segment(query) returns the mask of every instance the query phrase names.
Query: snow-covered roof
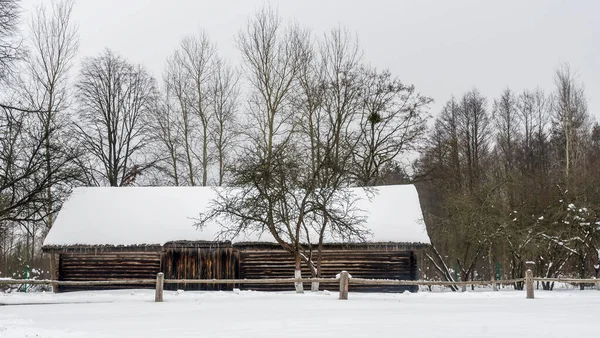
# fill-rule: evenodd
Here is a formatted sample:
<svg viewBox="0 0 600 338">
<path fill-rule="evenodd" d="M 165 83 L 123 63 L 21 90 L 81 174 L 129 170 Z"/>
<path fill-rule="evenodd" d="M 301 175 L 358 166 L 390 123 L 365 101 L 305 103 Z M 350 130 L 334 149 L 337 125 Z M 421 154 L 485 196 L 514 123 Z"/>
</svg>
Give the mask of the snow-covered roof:
<svg viewBox="0 0 600 338">
<path fill-rule="evenodd" d="M 81 187 L 73 190 L 71 196 L 64 204 L 52 228 L 44 241 L 44 246 L 99 245 L 161 245 L 174 241 L 215 241 L 222 227 L 215 221 L 199 229 L 194 224 L 200 213 L 209 211 L 210 202 L 217 196 L 217 192 L 211 187 Z M 416 188 L 411 185 L 379 186 L 369 200 L 363 189 L 353 187 L 355 195 L 359 197 L 358 208 L 366 212 L 367 220 L 365 226 L 372 233 L 367 237 L 367 242 L 431 243 L 425 228 Z M 227 238 L 233 242 L 276 242 L 267 230 L 263 233 L 241 234 L 234 238 Z M 336 242 L 331 240 L 325 242 Z"/>
</svg>

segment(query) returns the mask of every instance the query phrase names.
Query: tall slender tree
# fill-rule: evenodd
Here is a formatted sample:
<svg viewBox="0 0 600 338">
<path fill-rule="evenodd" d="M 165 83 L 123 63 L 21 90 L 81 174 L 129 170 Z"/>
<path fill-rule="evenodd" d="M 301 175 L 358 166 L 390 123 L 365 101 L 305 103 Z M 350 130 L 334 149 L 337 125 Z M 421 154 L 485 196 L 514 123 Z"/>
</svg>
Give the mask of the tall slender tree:
<svg viewBox="0 0 600 338">
<path fill-rule="evenodd" d="M 582 134 L 586 132 L 585 128 L 589 125 L 588 121 L 587 102 L 585 98 L 583 87 L 577 82 L 576 77 L 568 64 L 564 64 L 555 72 L 555 82 L 556 90 L 553 96 L 553 115 L 555 127 L 555 131 L 560 137 L 563 148 L 564 179 L 567 190 L 570 186 L 571 177 L 580 164 L 583 154 L 580 147 L 581 144 Z"/>
<path fill-rule="evenodd" d="M 60 207 L 60 197 L 54 196 L 65 192 L 59 185 L 67 182 L 54 182 L 51 174 L 52 157 L 56 148 L 61 146 L 66 141 L 58 139 L 64 136 L 65 128 L 68 124 L 70 118 L 65 113 L 70 104 L 69 79 L 69 72 L 73 64 L 78 48 L 78 40 L 77 29 L 72 22 L 71 17 L 74 2 L 70 1 L 54 2 L 48 7 L 40 4 L 30 22 L 31 38 L 31 49 L 28 59 L 28 66 L 33 83 L 25 95 L 29 97 L 33 106 L 39 107 L 38 117 L 44 129 L 44 147 L 46 170 L 50 182 L 46 192 L 46 228 L 52 228 L 54 214 Z"/>
<path fill-rule="evenodd" d="M 230 171 L 232 164 L 235 142 L 238 138 L 238 134 L 240 129 L 237 116 L 239 103 L 240 89 L 238 85 L 240 76 L 238 71 L 221 59 L 217 59 L 215 63 L 215 69 L 212 84 L 212 106 L 213 122 L 211 125 L 210 135 L 216 154 L 218 169 L 218 176 L 216 183 L 220 186 L 225 183 L 226 173 Z"/>
<path fill-rule="evenodd" d="M 179 47 L 169 59 L 165 78 L 168 89 L 176 98 L 181 115 L 183 138 L 190 185 L 199 185 L 206 186 L 208 182 L 208 172 L 212 159 L 210 158 L 211 128 L 214 111 L 214 81 L 216 77 L 216 47 L 209 39 L 207 33 L 201 32 L 199 35 L 185 38 L 181 42 Z M 199 178 L 196 172 L 200 172 Z"/>
</svg>

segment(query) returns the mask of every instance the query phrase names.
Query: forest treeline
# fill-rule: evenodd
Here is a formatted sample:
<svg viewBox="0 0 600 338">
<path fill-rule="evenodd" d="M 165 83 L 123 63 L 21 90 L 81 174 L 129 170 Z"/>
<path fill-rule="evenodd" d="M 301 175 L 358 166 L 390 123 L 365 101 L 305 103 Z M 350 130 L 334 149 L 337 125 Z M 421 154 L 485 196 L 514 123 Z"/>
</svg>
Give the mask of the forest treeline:
<svg viewBox="0 0 600 338">
<path fill-rule="evenodd" d="M 535 263 L 536 274 L 545 277 L 569 276 L 587 278 L 598 275 L 599 238 L 600 224 L 598 217 L 600 197 L 598 166 L 600 162 L 600 126 L 590 117 L 583 85 L 568 64 L 562 64 L 554 73 L 554 90 L 547 92 L 538 88 L 516 92 L 507 88 L 498 97 L 489 100 L 476 89 L 450 99 L 436 118 L 416 165 L 418 174 L 423 178 L 419 183 L 431 239 L 440 253 L 430 257 L 436 269 L 449 278 L 471 279 L 476 274 L 485 274 L 488 278 L 497 276 L 497 264 L 502 263 L 504 277 L 519 278 L 524 276 L 524 267 L 527 262 Z"/>
<path fill-rule="evenodd" d="M 235 65 L 220 55 L 216 43 L 203 31 L 184 38 L 166 60 L 161 77 L 108 48 L 96 55 L 78 55 L 78 30 L 71 17 L 73 2 L 62 0 L 38 6 L 32 13 L 21 13 L 19 0 L 0 0 L 0 273 L 22 275 L 25 265 L 43 266 L 40 244 L 73 186 L 242 186 L 259 193 L 221 198 L 214 213 L 225 213 L 238 223 L 227 231 L 266 229 L 302 264 L 318 264 L 298 236 L 308 221 L 319 224 L 319 233 L 332 232 L 342 238 L 366 239 L 365 220 L 348 212 L 354 201 L 344 192 L 347 187 L 405 183 L 417 184 L 433 249 L 426 254 L 428 262 L 422 266 L 425 278 L 464 279 L 494 277 L 500 264 L 504 276 L 522 277 L 525 261 L 535 261 L 538 275 L 553 276 L 568 274 L 586 277 L 598 272 L 598 174 L 594 168 L 600 159 L 600 129 L 588 113 L 583 85 L 569 65 L 558 65 L 553 91 L 534 89 L 518 92 L 507 89 L 495 98 L 486 98 L 476 89 L 450 99 L 440 112 L 431 112 L 432 99 L 387 70 L 373 67 L 363 56 L 358 39 L 340 25 L 323 34 L 312 32 L 299 24 L 283 22 L 276 10 L 266 6 L 242 24 L 234 40 L 242 61 Z M 26 21 L 30 32 L 26 37 L 18 26 Z"/>
</svg>

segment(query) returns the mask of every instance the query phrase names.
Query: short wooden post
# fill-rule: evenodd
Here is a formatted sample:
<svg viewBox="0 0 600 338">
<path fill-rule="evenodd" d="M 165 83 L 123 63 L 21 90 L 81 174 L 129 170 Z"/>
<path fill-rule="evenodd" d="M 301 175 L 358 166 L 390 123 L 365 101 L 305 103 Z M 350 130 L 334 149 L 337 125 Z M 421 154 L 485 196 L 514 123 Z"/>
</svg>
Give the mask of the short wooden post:
<svg viewBox="0 0 600 338">
<path fill-rule="evenodd" d="M 526 272 L 525 285 L 526 283 L 526 298 L 529 299 L 534 299 L 534 288 L 533 277 L 533 273 L 531 269 L 528 269 Z"/>
<path fill-rule="evenodd" d="M 155 297 L 155 302 L 163 302 L 163 298 L 164 280 L 164 273 L 161 272 L 157 274 L 156 284 Z"/>
<path fill-rule="evenodd" d="M 339 299 L 342 300 L 347 300 L 348 298 L 348 291 L 349 275 L 347 271 L 342 271 L 340 274 L 340 284 Z"/>
</svg>

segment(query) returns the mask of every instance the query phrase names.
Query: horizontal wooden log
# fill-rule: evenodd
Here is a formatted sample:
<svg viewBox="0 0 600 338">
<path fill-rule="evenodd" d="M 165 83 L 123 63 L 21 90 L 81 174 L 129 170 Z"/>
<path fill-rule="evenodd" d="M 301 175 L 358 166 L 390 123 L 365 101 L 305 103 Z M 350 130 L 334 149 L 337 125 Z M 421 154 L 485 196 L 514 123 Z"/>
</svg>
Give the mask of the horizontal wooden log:
<svg viewBox="0 0 600 338">
<path fill-rule="evenodd" d="M 388 271 L 366 270 L 360 270 L 349 268 L 346 270 L 354 276 L 372 279 L 403 279 L 399 276 L 407 275 L 412 276 L 412 271 L 408 270 Z M 257 276 L 257 278 L 262 278 L 266 275 L 272 274 L 275 275 L 280 275 L 286 278 L 293 275 L 294 269 L 293 268 L 281 269 L 273 269 L 269 268 L 259 269 L 239 269 L 242 278 L 250 279 L 250 276 Z M 329 277 L 337 275 L 340 270 L 321 269 L 321 276 L 325 277 L 325 276 Z M 308 269 L 302 269 L 302 274 L 310 277 L 311 273 Z"/>
<path fill-rule="evenodd" d="M 58 254 L 73 253 L 83 253 L 90 254 L 106 252 L 121 252 L 125 253 L 138 252 L 159 252 L 163 249 L 161 245 L 137 245 L 125 246 L 103 245 L 96 246 L 84 245 L 76 245 L 68 246 L 54 245 L 52 246 L 45 246 L 42 248 L 44 252 L 53 252 Z"/>
<path fill-rule="evenodd" d="M 337 247 L 339 248 L 329 247 L 325 246 L 323 252 L 383 252 L 409 252 L 415 249 L 414 248 L 400 247 L 392 247 L 388 249 L 384 250 L 377 250 L 371 247 L 360 248 L 356 247 Z M 243 252 L 252 253 L 278 252 L 282 252 L 281 246 L 275 245 L 269 248 L 260 248 L 254 249 L 248 248 L 242 249 L 233 247 Z M 313 252 L 316 252 L 316 248 L 315 248 Z"/>
<path fill-rule="evenodd" d="M 165 279 L 164 283 L 197 284 L 280 284 L 299 282 L 305 283 L 318 282 L 326 283 L 329 282 L 333 283 L 338 280 L 335 278 L 304 278 L 300 279 L 290 278 L 273 278 L 269 279 Z M 502 284 L 510 284 L 518 282 L 524 282 L 523 278 L 517 279 L 490 281 L 462 281 L 458 282 L 436 281 L 406 280 L 387 280 L 373 279 L 351 278 L 349 283 L 356 285 L 401 285 L 405 286 L 416 285 L 479 285 Z M 0 285 L 35 284 L 55 284 L 67 286 L 84 285 L 147 284 L 154 284 L 156 279 L 127 279 L 92 281 L 65 281 L 43 280 L 28 280 L 4 279 L 0 281 Z M 593 283 L 598 280 L 593 279 L 559 279 L 564 282 L 566 280 L 570 283 Z M 550 278 L 534 278 L 534 280 L 546 281 Z"/>
<path fill-rule="evenodd" d="M 64 276 L 61 278 L 63 281 L 78 280 L 82 280 L 80 281 L 87 280 L 93 281 L 100 280 L 113 280 L 136 279 L 144 279 L 153 278 L 157 273 L 149 273 L 147 274 L 140 274 L 118 275 L 108 275 L 104 274 L 92 275 L 72 275 Z"/>
<path fill-rule="evenodd" d="M 339 255 L 341 256 L 324 255 L 321 260 L 329 260 L 345 262 L 355 262 L 359 261 L 366 262 L 408 262 L 410 259 L 410 257 L 401 257 L 395 256 L 391 257 L 383 256 L 385 257 L 374 255 Z M 250 256 L 241 254 L 241 259 L 249 263 L 256 262 L 260 262 L 266 260 L 276 262 L 284 262 L 294 258 L 289 255 L 282 256 L 272 255 Z M 313 261 L 317 261 L 317 257 L 312 257 Z"/>
<path fill-rule="evenodd" d="M 431 285 L 431 286 L 438 285 L 446 286 L 453 285 L 480 285 L 503 284 L 510 284 L 518 282 L 523 282 L 524 278 L 507 280 L 487 281 L 461 281 L 457 282 L 437 281 L 408 280 L 388 280 L 374 279 L 350 278 L 350 284 L 377 285 L 422 285 L 426 286 Z"/>
<path fill-rule="evenodd" d="M 321 256 L 338 256 L 342 257 L 346 255 L 355 256 L 362 256 L 369 255 L 381 257 L 389 257 L 393 256 L 404 257 L 410 257 L 410 251 L 400 251 L 396 250 L 392 251 L 370 251 L 366 250 L 356 251 L 352 250 L 344 251 L 337 251 L 325 250 L 321 252 Z M 270 256 L 274 255 L 281 256 L 289 255 L 289 253 L 285 251 L 281 250 L 271 250 L 267 251 L 239 251 L 242 255 L 255 257 L 260 256 Z M 317 251 L 313 252 L 313 257 L 317 257 Z"/>
<path fill-rule="evenodd" d="M 415 280 L 414 276 L 411 272 L 401 273 L 371 273 L 367 272 L 361 273 L 350 270 L 349 273 L 356 278 L 362 278 L 380 280 L 378 279 L 387 280 L 397 280 L 401 279 L 410 280 Z M 266 271 L 243 272 L 239 278 L 244 279 L 280 278 L 292 278 L 293 270 L 275 271 L 264 270 Z M 331 273 L 323 272 L 320 277 L 327 278 L 331 278 L 337 275 L 337 273 Z M 312 275 L 307 271 L 302 271 L 302 275 L 307 277 Z"/>
<path fill-rule="evenodd" d="M 62 285 L 66 286 L 83 285 L 91 285 L 89 286 L 98 285 L 116 285 L 116 284 L 120 285 L 143 284 L 154 284 L 156 280 L 154 279 L 121 279 L 119 280 L 113 280 L 91 281 L 57 281 L 56 284 L 60 286 Z"/>
<path fill-rule="evenodd" d="M 66 271 L 76 270 L 83 269 L 87 269 L 106 270 L 113 269 L 117 271 L 120 270 L 153 269 L 161 266 L 158 263 L 154 264 L 135 265 L 121 264 L 113 264 L 99 263 L 97 264 L 68 265 L 61 265 L 61 270 Z"/>
<path fill-rule="evenodd" d="M 409 263 L 411 258 L 405 257 L 376 257 L 374 256 L 370 257 L 362 255 L 351 257 L 352 256 L 336 257 L 328 256 L 322 257 L 322 261 L 328 261 L 337 262 L 340 264 L 350 264 L 373 263 L 379 263 L 377 264 L 388 263 L 394 264 L 403 263 Z M 289 256 L 285 257 L 278 257 L 266 256 L 250 257 L 242 256 L 241 260 L 248 264 L 259 264 L 266 261 L 277 263 L 285 263 L 294 258 Z M 317 259 L 313 257 L 313 261 L 316 263 Z"/>
<path fill-rule="evenodd" d="M 157 269 L 133 270 L 122 270 L 112 271 L 100 269 L 94 270 L 81 270 L 77 269 L 69 270 L 63 270 L 61 276 L 86 275 L 95 275 L 104 276 L 108 277 L 112 275 L 123 275 L 125 276 L 130 275 L 134 275 L 138 274 L 145 275 L 149 273 L 154 276 L 159 272 L 157 267 Z M 100 281 L 104 278 L 99 278 Z"/>
<path fill-rule="evenodd" d="M 32 280 L 12 279 L 0 279 L 0 285 L 20 285 L 24 284 L 37 285 L 46 285 L 55 283 L 58 281 L 52 280 Z"/>
<path fill-rule="evenodd" d="M 80 274 L 85 275 L 92 275 L 96 274 L 109 276 L 110 275 L 119 275 L 142 274 L 146 274 L 150 273 L 155 276 L 159 272 L 157 268 L 147 268 L 145 269 L 139 269 L 133 270 L 135 269 L 125 270 L 126 269 L 119 270 L 97 269 L 71 269 L 62 271 L 62 275 L 66 276 L 67 275 L 76 275 Z"/>
<path fill-rule="evenodd" d="M 95 253 L 64 253 L 60 255 L 64 257 L 75 258 L 84 258 L 105 257 L 125 258 L 136 257 L 151 258 L 161 255 L 157 252 L 99 252 Z"/>
<path fill-rule="evenodd" d="M 161 254 L 158 252 L 110 252 L 105 252 L 83 253 L 71 252 L 65 253 L 60 254 L 65 257 L 153 257 Z"/>
<path fill-rule="evenodd" d="M 160 261 L 155 262 L 139 263 L 127 263 L 129 262 L 111 264 L 108 262 L 94 262 L 78 263 L 76 264 L 71 262 L 67 263 L 63 262 L 64 263 L 60 266 L 64 269 L 90 268 L 100 268 L 104 269 L 108 267 L 116 269 L 134 269 L 139 268 L 160 266 Z"/>
<path fill-rule="evenodd" d="M 160 258 L 123 258 L 101 257 L 100 256 L 95 258 L 76 258 L 62 257 L 63 263 L 69 263 L 74 264 L 78 263 L 93 262 L 93 263 L 100 262 L 121 262 L 134 264 L 138 263 L 145 263 L 149 262 L 151 263 L 156 262 L 160 262 Z"/>
<path fill-rule="evenodd" d="M 94 286 L 93 289 L 90 289 L 90 286 L 81 286 L 83 285 L 75 286 L 59 286 L 60 292 L 71 292 L 90 291 L 95 290 L 93 291 L 106 290 L 119 290 L 136 289 L 140 289 L 153 290 L 155 286 L 148 284 L 133 284 L 129 285 L 106 285 Z"/>
<path fill-rule="evenodd" d="M 17 285 L 21 284 L 42 285 L 55 284 L 61 286 L 77 286 L 110 285 L 119 285 L 142 284 L 154 284 L 156 280 L 154 279 L 118 279 L 114 280 L 88 281 L 67 281 L 45 280 L 0 280 L 0 285 Z"/>
<path fill-rule="evenodd" d="M 103 257 L 95 259 L 88 258 L 84 259 L 78 258 L 63 258 L 63 264 L 88 264 L 92 263 L 93 264 L 109 262 L 113 263 L 126 264 L 146 264 L 150 263 L 152 264 L 156 263 L 160 263 L 160 259 L 137 259 L 133 258 L 129 259 L 118 259 Z"/>
<path fill-rule="evenodd" d="M 534 276 L 533 281 L 546 282 L 559 282 L 575 284 L 600 283 L 600 279 L 583 279 L 563 278 L 535 278 Z"/>
<path fill-rule="evenodd" d="M 415 267 L 413 265 L 405 264 L 396 264 L 390 265 L 381 263 L 379 264 L 363 264 L 365 265 L 357 264 L 338 264 L 335 262 L 327 261 L 321 263 L 324 265 L 322 269 L 325 269 L 337 271 L 339 273 L 339 267 L 351 267 L 358 270 L 380 270 L 384 267 L 388 266 L 395 269 L 404 269 L 411 270 Z M 294 265 L 290 263 L 277 263 L 266 261 L 260 266 L 256 266 L 248 265 L 244 262 L 240 262 L 240 269 L 260 269 L 267 268 L 284 269 L 289 268 L 290 266 L 294 267 Z M 303 270 L 309 268 L 304 264 L 302 267 Z"/>
<path fill-rule="evenodd" d="M 331 282 L 337 280 L 333 278 L 304 278 L 300 279 L 290 278 L 270 278 L 268 279 L 165 279 L 164 282 L 165 284 L 170 283 L 193 284 L 244 284 L 248 283 L 257 284 L 284 284 L 288 283 L 292 284 L 296 282 L 306 283 L 317 282 Z"/>
<path fill-rule="evenodd" d="M 85 258 L 87 259 L 80 259 L 66 258 L 62 257 L 62 263 L 73 264 L 81 264 L 90 263 L 94 264 L 108 262 L 114 262 L 134 264 L 138 264 L 153 263 L 160 262 L 160 259 L 156 258 L 142 259 L 137 259 L 133 258 L 129 259 L 119 259 L 102 257 L 102 258 L 91 259 Z"/>
</svg>

